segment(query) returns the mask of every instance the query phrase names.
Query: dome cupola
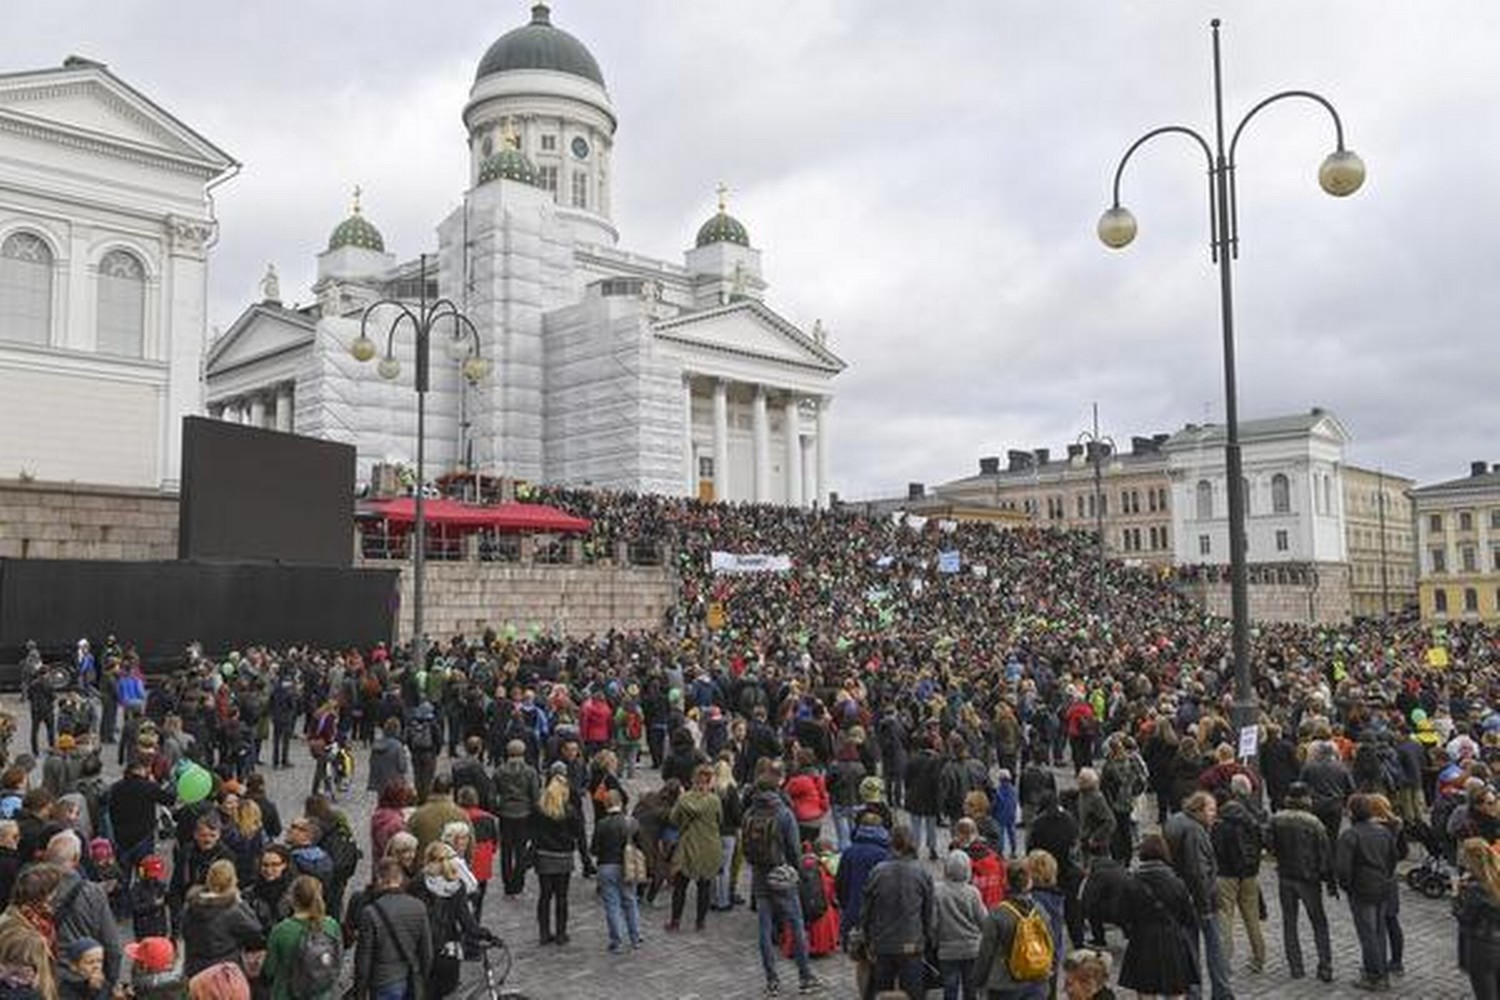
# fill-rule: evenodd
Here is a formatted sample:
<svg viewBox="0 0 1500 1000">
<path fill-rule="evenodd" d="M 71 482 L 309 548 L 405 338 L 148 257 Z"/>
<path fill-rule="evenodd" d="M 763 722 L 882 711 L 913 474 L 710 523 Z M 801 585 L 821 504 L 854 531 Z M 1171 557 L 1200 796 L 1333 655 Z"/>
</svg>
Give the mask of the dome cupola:
<svg viewBox="0 0 1500 1000">
<path fill-rule="evenodd" d="M 482 185 L 498 179 L 510 180 L 534 186 L 538 183 L 538 174 L 533 164 L 519 148 L 519 141 L 507 120 L 500 149 L 481 162 L 478 183 Z"/>
<path fill-rule="evenodd" d="M 383 238 L 379 230 L 362 215 L 360 203 L 361 190 L 357 185 L 353 192 L 353 201 L 351 215 L 338 225 L 333 231 L 329 239 L 328 250 L 332 251 L 347 247 L 352 247 L 384 253 L 385 249 Z"/>
<path fill-rule="evenodd" d="M 727 213 L 726 197 L 729 190 L 722 183 L 718 189 L 718 212 L 704 223 L 697 232 L 696 247 L 703 247 L 717 243 L 730 243 L 749 248 L 750 244 L 747 230 L 741 222 Z"/>
<path fill-rule="evenodd" d="M 550 9 L 545 2 L 537 2 L 532 9 L 532 19 L 529 23 L 504 34 L 490 46 L 481 60 L 476 73 L 476 81 L 492 75 L 517 70 L 535 70 L 554 71 L 584 78 L 604 87 L 604 82 L 601 70 L 593 55 L 576 37 L 552 25 L 550 18 Z"/>
</svg>

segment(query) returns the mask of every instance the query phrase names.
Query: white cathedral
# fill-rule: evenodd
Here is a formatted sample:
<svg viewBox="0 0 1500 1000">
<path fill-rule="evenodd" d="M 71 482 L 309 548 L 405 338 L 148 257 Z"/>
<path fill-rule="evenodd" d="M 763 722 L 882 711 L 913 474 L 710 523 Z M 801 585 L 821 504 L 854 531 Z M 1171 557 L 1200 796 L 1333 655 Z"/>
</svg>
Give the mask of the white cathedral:
<svg viewBox="0 0 1500 1000">
<path fill-rule="evenodd" d="M 412 464 L 416 454 L 415 345 L 408 323 L 389 342 L 400 373 L 389 381 L 351 355 L 366 307 L 385 297 L 414 305 L 446 297 L 474 324 L 491 372 L 476 382 L 465 377 L 463 344 L 452 344 L 448 322 L 435 326 L 425 434 L 428 478 L 457 470 L 558 484 L 799 505 L 824 505 L 830 493 L 829 407 L 843 362 L 829 349 L 820 321 L 808 333 L 766 305 L 760 255 L 742 224 L 726 212 L 722 187 L 718 212 L 703 224 L 681 265 L 622 250 L 612 221 L 611 160 L 617 121 L 598 63 L 581 41 L 553 25 L 547 4 L 535 4 L 530 22 L 503 35 L 483 54 L 462 117 L 468 134 L 471 188 L 438 227 L 435 254 L 397 257 L 358 201 L 319 255 L 314 305 L 293 309 L 282 304 L 274 270 L 262 285 L 263 296 L 207 348 L 206 409 L 215 417 L 344 442 L 357 448 L 359 476 L 366 479 L 376 463 Z M 395 308 L 376 310 L 368 327 L 383 359 Z"/>
</svg>

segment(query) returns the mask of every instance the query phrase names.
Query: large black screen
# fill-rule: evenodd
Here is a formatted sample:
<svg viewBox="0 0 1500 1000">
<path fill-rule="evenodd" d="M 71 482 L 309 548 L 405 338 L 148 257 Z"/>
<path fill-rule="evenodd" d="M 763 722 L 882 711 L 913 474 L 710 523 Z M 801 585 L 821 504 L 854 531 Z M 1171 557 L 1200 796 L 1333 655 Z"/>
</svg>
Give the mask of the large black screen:
<svg viewBox="0 0 1500 1000">
<path fill-rule="evenodd" d="M 346 445 L 198 417 L 184 418 L 178 559 L 254 561 L 344 567 L 352 565 L 355 449 Z"/>
<path fill-rule="evenodd" d="M 78 637 L 91 637 L 96 643 L 109 633 L 134 644 L 152 667 L 176 663 L 189 642 L 199 641 L 210 654 L 257 643 L 275 647 L 308 643 L 326 647 L 363 646 L 389 640 L 397 607 L 397 571 L 389 570 L 188 562 L 122 562 L 0 559 L 0 670 L 19 661 L 23 642 L 34 639 L 49 660 L 68 655 Z"/>
</svg>

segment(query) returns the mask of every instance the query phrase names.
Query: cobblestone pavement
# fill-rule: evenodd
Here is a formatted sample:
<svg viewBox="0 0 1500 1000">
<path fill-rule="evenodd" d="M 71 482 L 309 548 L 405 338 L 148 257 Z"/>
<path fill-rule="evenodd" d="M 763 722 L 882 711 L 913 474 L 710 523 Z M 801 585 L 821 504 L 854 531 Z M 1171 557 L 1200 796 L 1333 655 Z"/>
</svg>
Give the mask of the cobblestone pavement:
<svg viewBox="0 0 1500 1000">
<path fill-rule="evenodd" d="M 762 996 L 764 982 L 758 954 L 755 915 L 743 907 L 728 913 L 710 913 L 705 932 L 666 933 L 669 893 L 664 890 L 656 908 L 641 908 L 645 944 L 639 951 L 610 956 L 605 949 L 607 936 L 594 882 L 575 873 L 570 887 L 569 945 L 539 947 L 535 920 L 535 880 L 530 878 L 524 895 L 506 900 L 496 880 L 487 897 L 482 923 L 508 942 L 514 963 L 504 989 L 534 1000 L 733 1000 Z M 1336 983 L 1328 985 L 1311 978 L 1291 980 L 1282 957 L 1280 917 L 1272 866 L 1268 864 L 1261 880 L 1271 915 L 1265 925 L 1268 959 L 1265 972 L 1253 975 L 1246 970 L 1249 952 L 1242 925 L 1235 930 L 1234 987 L 1236 997 L 1287 999 L 1367 996 L 1351 984 L 1358 972 L 1359 952 L 1347 906 L 1342 900 L 1326 900 L 1332 933 Z M 1405 934 L 1405 977 L 1394 981 L 1390 996 L 1450 1000 L 1473 995 L 1456 964 L 1456 929 L 1446 901 L 1429 901 L 1402 887 L 1401 918 Z M 311 761 L 301 741 L 293 744 L 294 769 L 266 772 L 272 795 L 286 821 L 296 815 L 311 784 Z M 339 807 L 346 811 L 363 846 L 375 796 L 363 791 L 364 757 L 360 754 L 353 790 L 340 798 Z M 851 963 L 837 955 L 814 960 L 814 970 L 828 983 L 827 997 L 856 997 Z M 778 960 L 783 992 L 795 995 L 796 969 L 790 961 Z M 12 753 L 24 750 L 27 729 L 21 704 Z M 627 782 L 633 797 L 655 784 L 655 774 L 647 771 L 644 780 Z M 1108 941 L 1118 963 L 1124 947 L 1123 935 L 1111 927 Z M 1301 923 L 1310 973 L 1315 954 L 1305 916 Z M 462 997 L 479 978 L 479 965 L 466 966 Z M 369 859 L 363 860 L 354 885 L 368 879 Z M 117 775 L 112 746 L 106 756 L 108 775 Z"/>
</svg>

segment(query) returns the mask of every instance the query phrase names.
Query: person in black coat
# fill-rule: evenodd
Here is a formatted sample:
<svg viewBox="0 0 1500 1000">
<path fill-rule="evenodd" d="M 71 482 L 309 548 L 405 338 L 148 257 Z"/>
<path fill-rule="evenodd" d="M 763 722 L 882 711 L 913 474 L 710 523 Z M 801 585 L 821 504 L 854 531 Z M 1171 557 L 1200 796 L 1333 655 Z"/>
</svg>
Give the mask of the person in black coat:
<svg viewBox="0 0 1500 1000">
<path fill-rule="evenodd" d="M 929 860 L 937 860 L 937 819 L 941 812 L 941 774 L 944 762 L 931 744 L 924 744 L 919 752 L 908 759 L 904 777 L 905 789 L 905 806 L 912 819 L 913 835 L 919 850 L 925 838 Z"/>
<path fill-rule="evenodd" d="M 1045 850 L 1056 860 L 1058 867 L 1057 883 L 1065 899 L 1065 919 L 1073 948 L 1084 947 L 1084 913 L 1078 897 L 1078 887 L 1084 877 L 1078 859 L 1078 843 L 1079 831 L 1077 822 L 1056 798 L 1044 797 L 1041 801 L 1039 812 L 1028 831 L 1026 845 L 1028 851 L 1039 849 Z"/>
<path fill-rule="evenodd" d="M 1297 760 L 1295 744 L 1285 736 L 1280 726 L 1269 723 L 1266 727 L 1266 738 L 1259 750 L 1259 761 L 1272 812 L 1280 811 L 1283 807 L 1286 795 L 1290 786 L 1298 777 L 1300 766 Z"/>
<path fill-rule="evenodd" d="M 1128 942 L 1121 966 L 1118 985 L 1146 995 L 1181 996 L 1199 982 L 1197 963 L 1188 944 L 1189 936 L 1196 933 L 1197 917 L 1191 896 L 1185 884 L 1168 863 L 1169 849 L 1160 834 L 1150 834 L 1143 838 L 1137 852 L 1139 863 L 1122 888 L 1121 905 Z"/>
</svg>

